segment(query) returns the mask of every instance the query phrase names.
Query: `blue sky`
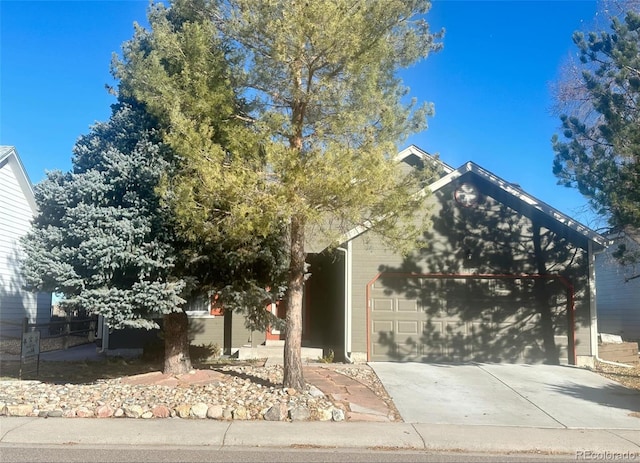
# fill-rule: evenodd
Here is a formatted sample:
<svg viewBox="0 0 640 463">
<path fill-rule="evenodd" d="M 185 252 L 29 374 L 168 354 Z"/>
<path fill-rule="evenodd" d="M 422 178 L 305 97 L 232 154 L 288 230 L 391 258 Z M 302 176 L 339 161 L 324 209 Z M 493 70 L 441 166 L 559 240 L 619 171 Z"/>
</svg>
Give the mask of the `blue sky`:
<svg viewBox="0 0 640 463">
<path fill-rule="evenodd" d="M 577 191 L 558 186 L 551 170 L 553 155 L 550 138 L 558 129 L 558 117 L 550 112 L 553 102 L 550 89 L 567 57 L 577 52 L 570 39 L 574 30 L 590 30 L 596 13 L 596 2 L 589 0 L 559 1 L 533 1 L 435 0 L 427 19 L 433 30 L 446 29 L 443 50 L 401 75 L 418 100 L 434 102 L 437 111 L 426 132 L 412 136 L 401 148 L 412 143 L 429 152 L 438 153 L 445 162 L 456 167 L 470 160 L 510 182 L 519 183 L 526 191 L 563 212 L 593 227 L 597 225 L 583 207 L 586 202 Z M 121 44 L 132 36 L 134 21 L 145 23 L 147 0 L 20 1 L 0 0 L 0 145 L 15 145 L 31 179 L 35 184 L 44 178 L 45 170 L 70 170 L 73 144 L 94 122 L 108 119 L 114 98 L 105 91 L 105 84 L 114 84 L 109 71 L 112 52 L 120 53 Z"/>
</svg>

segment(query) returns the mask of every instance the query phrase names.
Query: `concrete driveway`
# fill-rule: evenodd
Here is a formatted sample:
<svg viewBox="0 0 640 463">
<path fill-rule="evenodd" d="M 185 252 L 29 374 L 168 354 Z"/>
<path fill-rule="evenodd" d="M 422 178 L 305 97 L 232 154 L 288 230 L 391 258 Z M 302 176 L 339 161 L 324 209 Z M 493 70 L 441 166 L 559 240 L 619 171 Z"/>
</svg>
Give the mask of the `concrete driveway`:
<svg viewBox="0 0 640 463">
<path fill-rule="evenodd" d="M 588 370 L 566 366 L 495 364 L 436 364 L 372 362 L 371 366 L 381 380 L 405 422 L 416 423 L 464 425 L 522 426 L 534 427 L 557 428 L 640 429 L 640 393 L 629 389 Z"/>
</svg>

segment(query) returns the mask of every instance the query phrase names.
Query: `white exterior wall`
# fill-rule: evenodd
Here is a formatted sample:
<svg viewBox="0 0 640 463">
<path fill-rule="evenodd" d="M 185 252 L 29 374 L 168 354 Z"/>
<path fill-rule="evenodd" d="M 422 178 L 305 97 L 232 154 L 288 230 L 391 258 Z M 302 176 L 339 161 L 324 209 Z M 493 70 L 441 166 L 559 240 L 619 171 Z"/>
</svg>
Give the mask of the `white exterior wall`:
<svg viewBox="0 0 640 463">
<path fill-rule="evenodd" d="M 640 272 L 639 266 L 635 266 L 635 273 L 632 267 L 623 268 L 612 255 L 618 247 L 617 241 L 604 252 L 596 256 L 596 288 L 598 327 L 599 333 L 605 333 L 621 335 L 625 341 L 640 341 L 640 278 L 633 279 L 625 282 L 626 279 Z M 633 246 L 633 242 L 626 240 L 627 249 Z"/>
<path fill-rule="evenodd" d="M 15 328 L 19 334 L 20 327 L 13 327 L 3 322 L 11 322 L 20 323 L 27 316 L 31 323 L 45 323 L 49 321 L 50 317 L 51 296 L 47 294 L 34 294 L 23 289 L 23 280 L 20 273 L 20 264 L 21 252 L 19 240 L 30 228 L 31 221 L 35 213 L 35 204 L 30 184 L 14 151 L 7 156 L 9 148 L 3 146 L 0 155 L 0 322 L 0 330 L 5 333 L 15 334 Z"/>
</svg>

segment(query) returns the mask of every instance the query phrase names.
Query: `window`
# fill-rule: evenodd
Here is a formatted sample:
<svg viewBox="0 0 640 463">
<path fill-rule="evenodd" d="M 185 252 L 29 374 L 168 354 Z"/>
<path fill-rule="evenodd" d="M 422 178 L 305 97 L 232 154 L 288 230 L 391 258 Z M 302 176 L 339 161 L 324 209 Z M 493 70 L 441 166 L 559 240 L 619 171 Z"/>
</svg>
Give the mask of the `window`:
<svg viewBox="0 0 640 463">
<path fill-rule="evenodd" d="M 210 299 L 208 295 L 196 295 L 189 299 L 185 305 L 185 311 L 189 317 L 201 317 L 210 315 Z"/>
</svg>

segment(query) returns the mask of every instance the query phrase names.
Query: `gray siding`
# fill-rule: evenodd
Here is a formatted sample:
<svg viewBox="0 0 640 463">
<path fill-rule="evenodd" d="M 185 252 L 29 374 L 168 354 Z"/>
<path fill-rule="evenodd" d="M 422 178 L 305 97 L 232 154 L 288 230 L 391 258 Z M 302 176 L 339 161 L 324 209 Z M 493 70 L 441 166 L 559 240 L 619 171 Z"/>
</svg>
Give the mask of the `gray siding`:
<svg viewBox="0 0 640 463">
<path fill-rule="evenodd" d="M 631 266 L 625 267 L 619 264 L 612 254 L 619 247 L 617 242 L 604 252 L 596 256 L 596 288 L 598 323 L 598 332 L 621 335 L 625 341 L 640 341 L 640 278 L 624 281 L 628 278 L 640 272 L 640 268 Z M 626 240 L 626 246 L 630 249 L 637 248 L 631 240 Z"/>
<path fill-rule="evenodd" d="M 20 261 L 22 254 L 19 242 L 20 238 L 29 231 L 34 213 L 33 205 L 26 196 L 32 193 L 25 190 L 25 179 L 19 163 L 16 157 L 10 155 L 0 166 L 0 317 L 1 321 L 19 322 L 26 317 L 33 323 L 47 323 L 50 317 L 51 297 L 47 294 L 34 294 L 23 290 L 23 280 L 20 274 Z M 2 329 L 6 334 L 8 326 L 3 324 Z"/>
<path fill-rule="evenodd" d="M 453 187 L 445 187 L 432 199 L 434 224 L 425 237 L 424 249 L 405 259 L 373 234 L 368 232 L 353 240 L 352 347 L 353 352 L 367 352 L 366 285 L 382 270 L 398 272 L 431 273 L 445 273 L 534 274 L 539 272 L 533 255 L 532 224 L 529 219 L 504 207 L 489 197 L 476 209 L 465 209 L 457 206 L 452 199 Z M 589 318 L 588 267 L 586 250 L 574 247 L 542 226 L 540 232 L 545 241 L 545 254 L 552 257 L 545 264 L 548 273 L 564 275 L 575 285 L 576 302 L 576 333 L 577 355 L 591 355 L 591 335 Z M 559 325 L 560 335 L 565 330 Z"/>
<path fill-rule="evenodd" d="M 206 346 L 210 344 L 215 345 L 217 344 L 220 348 L 224 348 L 224 316 L 205 316 L 203 317 L 192 317 L 189 319 L 190 329 L 190 337 L 192 345 Z M 265 339 L 265 334 L 259 331 L 252 331 L 246 328 L 244 324 L 244 316 L 237 314 L 232 314 L 230 348 L 235 349 L 245 346 L 255 347 L 263 343 Z"/>
</svg>

